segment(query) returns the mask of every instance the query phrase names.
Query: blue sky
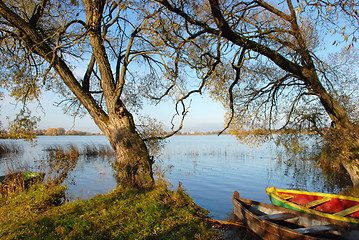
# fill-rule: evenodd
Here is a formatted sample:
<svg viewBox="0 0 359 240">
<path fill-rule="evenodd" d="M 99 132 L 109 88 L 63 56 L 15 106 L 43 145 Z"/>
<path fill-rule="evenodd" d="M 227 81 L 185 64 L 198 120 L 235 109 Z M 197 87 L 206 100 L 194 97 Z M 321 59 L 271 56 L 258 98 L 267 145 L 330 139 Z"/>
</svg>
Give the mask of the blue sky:
<svg viewBox="0 0 359 240">
<path fill-rule="evenodd" d="M 52 104 L 60 99 L 53 93 L 45 93 L 42 97 L 41 102 L 43 110 L 35 105 L 31 105 L 31 109 L 34 114 L 41 117 L 39 128 L 42 129 L 62 127 L 66 130 L 74 130 L 94 132 L 100 132 L 100 131 L 88 114 L 82 118 L 74 118 L 63 113 L 62 108 L 56 107 Z M 224 117 L 225 111 L 221 105 L 212 101 L 208 96 L 202 96 L 198 95 L 193 97 L 190 109 L 187 117 L 185 121 L 183 131 L 211 131 L 222 130 L 224 123 Z M 170 127 L 170 122 L 174 112 L 174 106 L 168 102 L 157 106 L 145 105 L 143 109 L 144 113 L 161 121 L 168 127 Z M 2 102 L 0 110 L 0 120 L 4 129 L 8 126 L 7 116 L 13 119 L 15 115 L 21 108 L 21 103 L 17 107 L 15 100 L 6 95 Z"/>
</svg>

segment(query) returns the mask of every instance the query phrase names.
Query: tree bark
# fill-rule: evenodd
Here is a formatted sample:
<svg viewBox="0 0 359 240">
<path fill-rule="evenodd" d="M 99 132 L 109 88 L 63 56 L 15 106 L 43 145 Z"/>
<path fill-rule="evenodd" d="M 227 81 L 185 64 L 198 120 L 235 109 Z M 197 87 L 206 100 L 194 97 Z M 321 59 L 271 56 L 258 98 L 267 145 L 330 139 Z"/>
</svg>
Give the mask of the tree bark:
<svg viewBox="0 0 359 240">
<path fill-rule="evenodd" d="M 150 188 L 154 183 L 152 167 L 154 162 L 150 156 L 146 146 L 144 142 L 135 130 L 135 126 L 130 113 L 125 109 L 121 107 L 119 115 L 123 117 L 114 116 L 111 121 L 107 124 L 107 129 L 104 131 L 117 155 L 117 160 L 116 164 L 118 175 L 118 184 L 125 187 L 146 188 Z"/>
<path fill-rule="evenodd" d="M 346 161 L 342 161 L 342 164 L 345 169 L 347 172 L 350 178 L 352 183 L 354 186 L 358 186 L 359 184 L 359 164 L 358 159 L 353 160 L 355 161 L 350 162 Z"/>
</svg>

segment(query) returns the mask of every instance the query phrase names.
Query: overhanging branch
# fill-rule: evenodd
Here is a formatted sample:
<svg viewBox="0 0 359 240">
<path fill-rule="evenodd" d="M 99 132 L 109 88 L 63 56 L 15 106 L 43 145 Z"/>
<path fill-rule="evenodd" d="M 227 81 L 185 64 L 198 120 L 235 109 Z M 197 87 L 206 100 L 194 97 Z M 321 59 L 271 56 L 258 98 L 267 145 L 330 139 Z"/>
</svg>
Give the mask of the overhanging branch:
<svg viewBox="0 0 359 240">
<path fill-rule="evenodd" d="M 243 66 L 245 53 L 247 49 L 243 48 L 242 48 L 239 59 L 238 60 L 237 66 L 232 65 L 232 66 L 236 72 L 235 80 L 232 82 L 230 86 L 228 91 L 229 95 L 230 113 L 231 114 L 229 119 L 224 129 L 219 132 L 218 135 L 220 135 L 226 130 L 227 130 L 231 123 L 234 117 L 234 107 L 233 100 L 234 102 L 233 95 L 233 90 L 234 86 L 238 84 L 239 80 L 240 80 L 241 68 Z"/>
</svg>

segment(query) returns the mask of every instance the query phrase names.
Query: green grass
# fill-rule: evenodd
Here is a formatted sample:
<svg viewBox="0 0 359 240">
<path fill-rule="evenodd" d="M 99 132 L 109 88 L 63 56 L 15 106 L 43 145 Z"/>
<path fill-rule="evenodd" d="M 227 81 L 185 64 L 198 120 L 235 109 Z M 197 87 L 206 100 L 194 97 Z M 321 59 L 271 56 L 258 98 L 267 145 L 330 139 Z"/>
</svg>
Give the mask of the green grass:
<svg viewBox="0 0 359 240">
<path fill-rule="evenodd" d="M 165 184 L 157 184 L 154 189 L 146 191 L 117 189 L 105 195 L 99 195 L 91 199 L 68 203 L 59 206 L 57 201 L 63 192 L 63 187 L 57 186 L 48 187 L 43 185 L 35 185 L 26 191 L 13 194 L 1 200 L 0 213 L 0 239 L 221 239 L 220 233 L 206 225 L 204 218 L 208 212 L 194 204 L 191 198 L 181 191 L 169 191 Z"/>
</svg>

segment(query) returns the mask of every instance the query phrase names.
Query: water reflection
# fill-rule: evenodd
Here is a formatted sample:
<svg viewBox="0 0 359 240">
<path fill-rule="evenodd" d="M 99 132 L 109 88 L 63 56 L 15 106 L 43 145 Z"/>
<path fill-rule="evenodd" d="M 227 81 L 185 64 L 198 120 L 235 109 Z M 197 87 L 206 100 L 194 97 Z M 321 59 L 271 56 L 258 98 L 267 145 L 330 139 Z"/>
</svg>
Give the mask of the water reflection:
<svg viewBox="0 0 359 240">
<path fill-rule="evenodd" d="M 352 185 L 349 177 L 342 171 L 335 171 L 335 172 L 319 167 L 320 163 L 317 159 L 323 156 L 323 151 L 320 143 L 316 142 L 309 146 L 304 146 L 302 151 L 298 152 L 292 152 L 287 149 L 281 148 L 277 148 L 276 155 L 277 156 L 276 160 L 278 167 L 283 169 L 283 174 L 287 175 L 293 178 L 295 181 L 289 185 L 290 188 L 302 190 L 311 189 L 320 192 L 337 193 L 349 187 Z M 330 162 L 331 160 L 327 156 L 326 161 Z"/>
<path fill-rule="evenodd" d="M 171 139 L 164 152 L 162 159 L 164 166 L 173 166 L 167 171 L 167 176 L 173 184 L 173 188 L 177 188 L 177 182 L 182 182 L 184 187 L 197 203 L 210 211 L 213 217 L 223 219 L 232 208 L 231 197 L 235 189 L 245 198 L 270 203 L 265 191 L 266 187 L 275 186 L 279 188 L 293 188 L 301 190 L 337 193 L 346 185 L 336 185 L 335 181 L 328 179 L 309 157 L 313 153 L 303 151 L 298 154 L 289 154 L 272 143 L 267 143 L 252 149 L 237 143 L 232 136 L 177 136 Z"/>
</svg>

